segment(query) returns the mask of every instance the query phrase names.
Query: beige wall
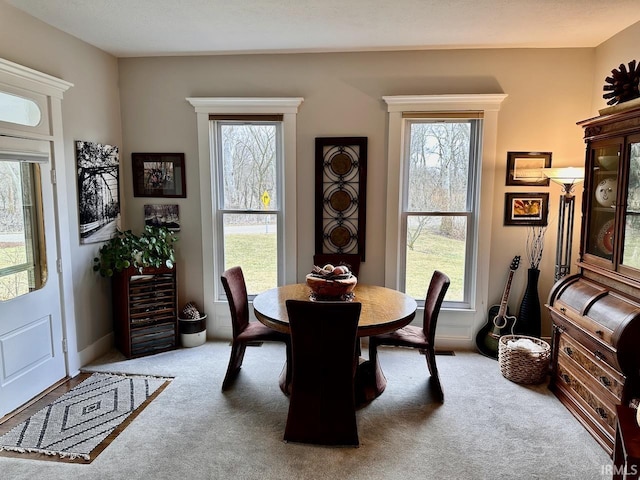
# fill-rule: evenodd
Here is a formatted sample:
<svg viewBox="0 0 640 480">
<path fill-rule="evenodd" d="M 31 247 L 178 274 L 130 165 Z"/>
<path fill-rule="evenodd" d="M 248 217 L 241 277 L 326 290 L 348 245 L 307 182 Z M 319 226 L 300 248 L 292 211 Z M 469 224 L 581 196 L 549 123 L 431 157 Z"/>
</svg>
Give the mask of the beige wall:
<svg viewBox="0 0 640 480">
<path fill-rule="evenodd" d="M 76 318 L 77 351 L 87 350 L 85 356 L 91 357 L 95 343 L 110 335 L 112 329 L 109 282 L 95 275 L 92 270 L 92 260 L 100 244 L 80 245 L 79 240 L 74 140 L 85 140 L 122 146 L 119 100 L 117 60 L 112 56 L 53 28 L 0 1 L 0 57 L 40 71 L 73 83 L 73 87 L 66 92 L 62 103 L 65 158 L 68 166 L 67 191 L 58 193 L 66 197 L 68 208 L 69 225 L 71 241 L 74 292 L 76 304 L 66 307 Z"/>
<path fill-rule="evenodd" d="M 382 284 L 384 245 L 386 177 L 386 113 L 382 95 L 466 93 L 507 93 L 500 116 L 495 178 L 494 214 L 491 220 L 493 233 L 491 255 L 490 304 L 499 300 L 512 256 L 524 253 L 525 228 L 502 227 L 504 192 L 522 189 L 504 186 L 507 150 L 552 151 L 554 166 L 582 164 L 584 155 L 582 133 L 575 123 L 604 107 L 601 84 L 610 70 L 632 59 L 640 39 L 640 23 L 629 28 L 596 49 L 507 50 L 463 50 L 338 54 L 261 55 L 117 59 L 50 27 L 0 1 L 0 56 L 74 83 L 63 100 L 66 163 L 75 166 L 74 141 L 79 139 L 121 145 L 123 208 L 126 228 L 141 229 L 143 222 L 142 205 L 150 200 L 132 197 L 130 153 L 134 151 L 174 151 L 186 153 L 187 198 L 175 200 L 181 208 L 182 231 L 178 249 L 181 302 L 202 300 L 202 263 L 199 192 L 195 114 L 184 98 L 198 96 L 304 96 L 298 119 L 298 278 L 308 271 L 313 248 L 313 144 L 315 136 L 368 136 L 369 146 L 367 261 L 362 268 L 362 281 Z M 76 305 L 72 307 L 77 321 L 78 349 L 87 358 L 105 348 L 104 340 L 110 338 L 111 324 L 108 282 L 91 273 L 91 261 L 99 245 L 80 246 L 78 241 L 71 243 Z M 551 192 L 550 223 L 543 261 L 540 293 L 543 303 L 552 283 L 559 186 L 534 190 Z M 71 188 L 66 193 L 71 238 L 77 239 L 77 188 Z M 515 275 L 510 304 L 516 311 L 524 288 L 524 268 Z M 69 186 L 76 186 L 75 169 L 70 168 Z M 549 334 L 547 315 L 542 332 Z"/>
<path fill-rule="evenodd" d="M 605 79 L 610 76 L 613 69 L 619 69 L 620 64 L 624 64 L 627 68 L 630 61 L 635 60 L 640 63 L 640 21 L 619 33 L 600 45 L 596 49 L 594 71 L 594 93 L 592 102 L 592 116 L 596 116 L 599 109 L 607 107 L 606 101 L 602 96 L 604 92 Z"/>
<path fill-rule="evenodd" d="M 119 59 L 124 141 L 123 158 L 128 162 L 132 151 L 177 151 L 186 153 L 187 185 L 188 198 L 176 200 L 180 206 L 182 230 L 179 248 L 181 302 L 190 299 L 202 302 L 201 278 L 202 264 L 199 193 L 195 113 L 184 97 L 211 96 L 304 96 L 298 117 L 298 276 L 301 280 L 310 268 L 313 251 L 314 138 L 318 136 L 367 136 L 369 141 L 367 219 L 367 260 L 361 268 L 361 281 L 384 284 L 386 176 L 387 126 L 386 105 L 381 99 L 383 95 L 466 93 L 505 93 L 509 94 L 500 113 L 493 216 L 491 220 L 493 233 L 491 253 L 491 267 L 490 303 L 499 302 L 512 257 L 524 253 L 526 229 L 521 227 L 503 227 L 504 191 L 528 191 L 519 187 L 505 187 L 506 151 L 552 151 L 554 166 L 579 165 L 583 163 L 583 143 L 576 122 L 589 115 L 592 90 L 593 49 L 554 49 L 550 50 L 462 50 L 401 52 L 135 58 Z M 551 220 L 542 267 L 541 300 L 545 300 L 552 282 L 557 200 L 561 189 L 536 187 L 527 190 L 551 192 Z M 128 198 L 127 218 L 134 230 L 143 225 L 142 206 L 146 199 Z M 524 268 L 515 275 L 510 305 L 517 310 L 524 287 L 525 272 Z M 131 195 L 131 178 L 125 178 L 125 193 Z M 479 304 L 482 318 L 488 306 Z"/>
</svg>

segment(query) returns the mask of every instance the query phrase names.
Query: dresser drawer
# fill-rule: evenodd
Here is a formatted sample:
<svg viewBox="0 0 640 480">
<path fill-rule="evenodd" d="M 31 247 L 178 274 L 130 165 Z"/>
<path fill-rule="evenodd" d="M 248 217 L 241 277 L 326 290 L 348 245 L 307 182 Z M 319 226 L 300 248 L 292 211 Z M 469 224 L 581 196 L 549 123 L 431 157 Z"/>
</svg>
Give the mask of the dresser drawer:
<svg viewBox="0 0 640 480">
<path fill-rule="evenodd" d="M 614 396 L 617 401 L 614 403 L 620 403 L 622 398 L 625 379 L 622 375 L 614 370 L 607 364 L 599 360 L 595 354 L 589 351 L 579 344 L 568 335 L 564 334 L 560 336 L 558 347 L 560 354 L 566 356 L 587 374 Z"/>
<path fill-rule="evenodd" d="M 615 407 L 611 403 L 604 400 L 594 392 L 593 386 L 589 384 L 571 364 L 566 357 L 559 356 L 557 371 L 558 381 L 563 389 L 567 391 L 577 401 L 593 420 L 597 422 L 610 436 L 614 436 L 615 426 Z"/>
<path fill-rule="evenodd" d="M 598 337 L 595 337 L 592 333 L 587 331 L 578 324 L 564 317 L 559 315 L 555 310 L 550 310 L 553 322 L 558 328 L 561 333 L 561 337 L 568 336 L 572 338 L 575 343 L 583 346 L 585 350 L 589 353 L 602 364 L 606 364 L 613 371 L 620 372 L 620 367 L 617 352 L 613 346 L 608 344 Z"/>
</svg>

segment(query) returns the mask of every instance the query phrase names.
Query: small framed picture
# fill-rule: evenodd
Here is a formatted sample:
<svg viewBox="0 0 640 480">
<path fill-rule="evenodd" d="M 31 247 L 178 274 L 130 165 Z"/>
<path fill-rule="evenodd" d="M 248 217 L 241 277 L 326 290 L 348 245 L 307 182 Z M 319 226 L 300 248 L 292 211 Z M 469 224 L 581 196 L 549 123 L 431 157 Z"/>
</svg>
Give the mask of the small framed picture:
<svg viewBox="0 0 640 480">
<path fill-rule="evenodd" d="M 180 198 L 186 197 L 186 187 L 184 157 L 184 153 L 132 153 L 133 181 L 134 197 L 157 197 Z"/>
<path fill-rule="evenodd" d="M 549 192 L 543 193 L 505 193 L 505 201 L 504 226 L 547 226 Z"/>
<path fill-rule="evenodd" d="M 179 206 L 174 204 L 153 205 L 145 204 L 144 207 L 144 211 L 145 225 L 157 227 L 165 227 L 172 231 L 180 231 Z"/>
<path fill-rule="evenodd" d="M 551 167 L 551 152 L 507 152 L 507 164 L 506 185 L 535 186 L 549 186 L 549 179 L 543 175 L 541 169 Z"/>
</svg>

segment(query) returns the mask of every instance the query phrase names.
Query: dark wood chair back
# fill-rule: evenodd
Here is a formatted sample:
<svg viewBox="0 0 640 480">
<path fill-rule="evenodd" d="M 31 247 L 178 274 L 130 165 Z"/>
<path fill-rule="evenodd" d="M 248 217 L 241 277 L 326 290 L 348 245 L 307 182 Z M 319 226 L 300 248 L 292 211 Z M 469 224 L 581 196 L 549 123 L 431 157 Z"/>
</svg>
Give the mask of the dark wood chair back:
<svg viewBox="0 0 640 480">
<path fill-rule="evenodd" d="M 436 270 L 433 274 L 426 294 L 424 309 L 423 324 L 423 330 L 425 335 L 428 340 L 429 345 L 434 346 L 437 319 L 445 296 L 450 285 L 450 280 L 447 275 L 440 271 Z"/>
<path fill-rule="evenodd" d="M 313 302 L 288 300 L 286 304 L 290 325 L 292 349 L 292 379 L 290 403 L 284 437 L 284 441 L 329 445 L 358 445 L 354 392 L 354 378 L 357 361 L 356 352 L 357 328 L 362 304 L 355 302 Z"/>
<path fill-rule="evenodd" d="M 241 267 L 236 266 L 228 269 L 221 275 L 221 281 L 229 304 L 232 322 L 233 336 L 235 338 L 246 329 L 249 323 L 249 313 L 248 298 L 245 281 Z"/>
<path fill-rule="evenodd" d="M 358 277 L 360 268 L 361 258 L 359 254 L 315 254 L 313 258 L 314 265 L 321 267 L 327 264 L 331 264 L 335 266 L 340 265 L 344 265 L 348 266 L 352 273 Z"/>
</svg>

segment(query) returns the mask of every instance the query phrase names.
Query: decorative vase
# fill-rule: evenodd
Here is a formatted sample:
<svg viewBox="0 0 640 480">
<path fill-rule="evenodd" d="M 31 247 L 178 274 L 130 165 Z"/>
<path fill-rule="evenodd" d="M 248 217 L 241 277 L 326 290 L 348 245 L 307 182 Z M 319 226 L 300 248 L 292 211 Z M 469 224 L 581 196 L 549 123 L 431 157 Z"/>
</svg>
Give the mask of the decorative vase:
<svg viewBox="0 0 640 480">
<path fill-rule="evenodd" d="M 514 330 L 515 333 L 539 338 L 541 335 L 541 309 L 539 300 L 538 285 L 540 270 L 536 268 L 529 268 L 528 272 L 526 289 L 523 296 Z"/>
</svg>

